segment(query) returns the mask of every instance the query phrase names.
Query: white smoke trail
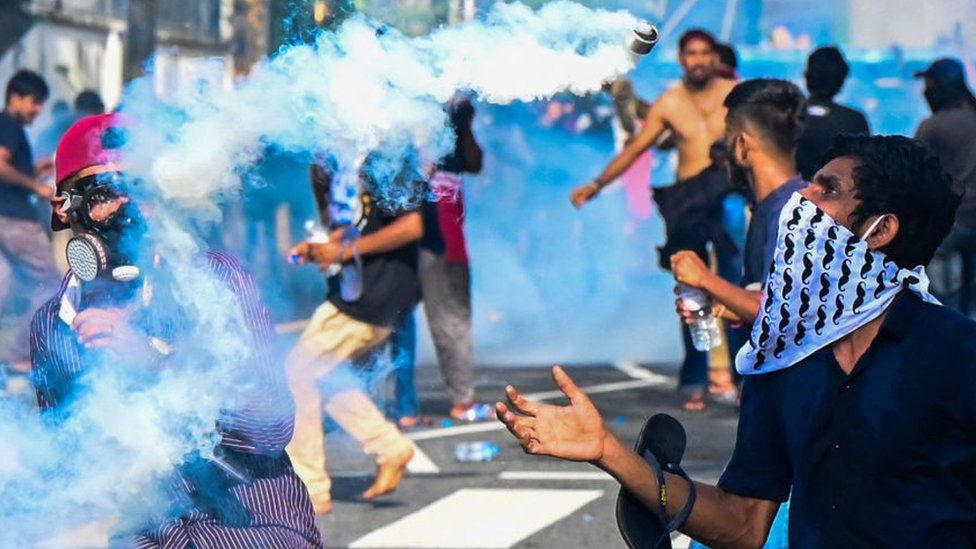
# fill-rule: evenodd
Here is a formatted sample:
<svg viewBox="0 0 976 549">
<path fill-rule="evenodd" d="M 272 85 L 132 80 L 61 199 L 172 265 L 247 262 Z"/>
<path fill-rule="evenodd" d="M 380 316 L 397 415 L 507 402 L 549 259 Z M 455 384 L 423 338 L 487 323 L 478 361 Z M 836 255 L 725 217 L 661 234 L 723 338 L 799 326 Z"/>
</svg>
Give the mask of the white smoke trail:
<svg viewBox="0 0 976 549">
<path fill-rule="evenodd" d="M 336 34 L 322 33 L 313 44 L 294 46 L 256 67 L 252 76 L 228 91 L 192 82 L 164 106 L 153 97 L 151 76 L 129 87 L 122 107 L 131 124 L 126 163 L 129 171 L 148 182 L 155 207 L 150 222 L 150 238 L 172 272 L 174 292 L 195 336 L 182 356 L 198 356 L 189 366 L 145 379 L 136 388 L 117 374 L 127 365 L 98 368 L 86 379 L 65 422 L 53 428 L 16 406 L 0 406 L 0 490 L 5 496 L 0 511 L 0 547 L 26 546 L 90 520 L 115 519 L 151 502 L 151 488 L 192 450 L 205 450 L 214 443 L 207 432 L 241 387 L 235 368 L 249 356 L 249 343 L 234 296 L 220 284 L 201 259 L 201 247 L 193 235 L 193 224 L 215 213 L 221 197 L 239 191 L 241 174 L 258 162 L 268 146 L 310 158 L 330 156 L 348 167 L 371 151 L 382 150 L 396 163 L 410 146 L 432 161 L 449 151 L 454 141 L 442 106 L 460 89 L 497 103 L 546 97 L 564 90 L 580 93 L 593 91 L 633 67 L 626 41 L 637 20 L 628 13 L 593 10 L 561 0 L 534 11 L 520 4 L 497 4 L 483 20 L 437 31 L 423 38 L 409 38 L 391 29 L 381 33 L 363 17 L 351 18 Z M 200 82 L 221 80 L 216 68 L 202 71 Z M 380 189 L 389 199 L 400 200 L 398 190 L 389 184 Z"/>
<path fill-rule="evenodd" d="M 425 38 L 409 38 L 393 30 L 378 36 L 377 29 L 362 17 L 351 18 L 336 34 L 322 33 L 314 44 L 293 47 L 255 68 L 252 77 L 228 94 L 190 88 L 176 102 L 188 118 L 161 148 L 159 138 L 149 139 L 142 131 L 132 149 L 145 173 L 162 185 L 162 196 L 191 204 L 209 203 L 214 193 L 237 188 L 240 168 L 257 159 L 268 143 L 289 151 L 337 157 L 341 163 L 407 140 L 431 158 L 441 157 L 453 143 L 442 108 L 457 90 L 468 90 L 491 102 L 501 103 L 547 97 L 565 89 L 578 94 L 598 90 L 602 83 L 630 70 L 633 62 L 627 47 L 628 34 L 637 22 L 629 13 L 592 10 L 570 2 L 554 2 L 534 12 L 522 4 L 497 4 L 484 20 L 440 30 Z M 127 103 L 126 109 L 138 120 L 146 115 Z M 146 121 L 159 119 L 154 113 Z"/>
</svg>

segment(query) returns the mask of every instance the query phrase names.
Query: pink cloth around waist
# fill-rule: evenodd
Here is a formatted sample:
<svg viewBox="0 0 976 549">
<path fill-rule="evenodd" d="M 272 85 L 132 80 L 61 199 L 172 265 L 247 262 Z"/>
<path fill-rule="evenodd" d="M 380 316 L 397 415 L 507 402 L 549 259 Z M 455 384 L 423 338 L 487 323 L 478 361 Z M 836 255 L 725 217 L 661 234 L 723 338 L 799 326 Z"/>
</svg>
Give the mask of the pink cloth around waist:
<svg viewBox="0 0 976 549">
<path fill-rule="evenodd" d="M 438 224 L 445 246 L 445 259 L 451 263 L 467 263 L 469 260 L 463 226 L 465 214 L 462 187 L 462 177 L 455 173 L 438 171 L 431 177 L 431 186 L 437 201 L 437 216 Z"/>
</svg>

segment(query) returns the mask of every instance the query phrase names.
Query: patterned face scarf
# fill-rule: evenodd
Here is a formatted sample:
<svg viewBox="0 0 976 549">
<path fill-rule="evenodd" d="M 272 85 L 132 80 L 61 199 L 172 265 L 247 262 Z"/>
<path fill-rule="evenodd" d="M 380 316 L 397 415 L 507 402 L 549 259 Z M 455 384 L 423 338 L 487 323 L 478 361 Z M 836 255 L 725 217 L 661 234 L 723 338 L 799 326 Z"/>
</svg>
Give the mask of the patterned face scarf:
<svg viewBox="0 0 976 549">
<path fill-rule="evenodd" d="M 913 291 L 930 303 L 939 303 L 928 291 L 929 281 L 922 265 L 912 270 L 900 268 L 882 252 L 869 249 L 866 239 L 882 221 L 883 215 L 864 232 L 864 238 L 850 232 L 814 204 L 797 193 L 785 204 L 780 217 L 776 251 L 765 287 L 759 316 L 752 328 L 749 342 L 737 353 L 736 368 L 743 375 L 767 373 L 789 367 L 880 316 L 904 287 Z"/>
</svg>

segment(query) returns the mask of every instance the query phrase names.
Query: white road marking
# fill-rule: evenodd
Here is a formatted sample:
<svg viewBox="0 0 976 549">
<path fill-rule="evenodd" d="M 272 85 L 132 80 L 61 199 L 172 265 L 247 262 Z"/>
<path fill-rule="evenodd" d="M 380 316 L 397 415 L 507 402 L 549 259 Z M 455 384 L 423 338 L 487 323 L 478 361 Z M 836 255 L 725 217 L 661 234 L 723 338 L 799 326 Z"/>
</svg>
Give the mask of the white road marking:
<svg viewBox="0 0 976 549">
<path fill-rule="evenodd" d="M 655 379 L 626 381 L 601 384 L 581 388 L 582 391 L 589 395 L 621 391 L 637 388 L 655 386 L 671 382 L 665 376 L 661 376 L 662 380 Z M 523 396 L 531 400 L 548 400 L 563 397 L 563 393 L 558 390 L 524 394 Z"/>
<path fill-rule="evenodd" d="M 414 456 L 408 464 L 406 470 L 413 474 L 436 474 L 440 472 L 439 467 L 433 461 L 418 445 L 414 445 Z"/>
<path fill-rule="evenodd" d="M 439 438 L 467 434 L 492 431 L 504 429 L 504 425 L 496 420 L 490 420 L 484 422 L 440 428 L 416 432 L 404 433 L 406 437 L 415 441 Z"/>
<path fill-rule="evenodd" d="M 353 549 L 382 548 L 464 548 L 509 548 L 538 531 L 569 515 L 603 495 L 603 490 L 526 490 L 462 489 L 417 511 L 360 538 L 349 545 Z"/>
<path fill-rule="evenodd" d="M 613 364 L 614 368 L 631 378 L 652 381 L 663 384 L 673 383 L 673 380 L 664 375 L 653 372 L 635 362 L 627 361 L 622 361 Z"/>
<path fill-rule="evenodd" d="M 499 474 L 498 478 L 502 480 L 579 480 L 616 481 L 611 475 L 601 471 L 505 471 Z"/>
<path fill-rule="evenodd" d="M 418 432 L 406 433 L 407 437 L 415 441 L 482 432 L 487 432 L 504 429 L 504 425 L 494 419 L 485 422 L 432 429 Z M 659 377 L 601 384 L 580 388 L 589 395 L 620 391 L 638 388 L 655 386 L 671 382 L 667 377 L 648 372 Z M 564 397 L 563 393 L 559 390 L 524 394 L 525 398 L 538 401 Z"/>
</svg>

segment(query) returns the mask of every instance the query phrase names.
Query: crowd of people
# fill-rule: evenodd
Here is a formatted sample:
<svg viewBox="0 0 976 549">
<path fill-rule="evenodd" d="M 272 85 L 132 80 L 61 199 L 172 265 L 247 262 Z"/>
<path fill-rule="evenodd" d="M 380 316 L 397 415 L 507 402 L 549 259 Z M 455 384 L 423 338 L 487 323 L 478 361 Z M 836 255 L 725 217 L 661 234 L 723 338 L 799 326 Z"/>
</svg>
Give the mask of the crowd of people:
<svg viewBox="0 0 976 549">
<path fill-rule="evenodd" d="M 941 58 L 914 76 L 925 81 L 925 95 L 933 114 L 919 126 L 916 138 L 869 135 L 864 115 L 834 102 L 849 69 L 837 48 L 820 48 L 811 54 L 805 75 L 810 98 L 789 81 L 759 78 L 734 84 L 714 69 L 721 48 L 707 32 L 686 33 L 678 49 L 686 77 L 651 105 L 639 133 L 594 181 L 573 191 L 572 202 L 578 206 L 593 198 L 668 129 L 680 153 L 676 189 L 656 198 L 669 236 L 662 258 L 678 283 L 706 293 L 710 306 L 677 299 L 677 313 L 690 325 L 707 313 L 744 328 L 746 340 L 732 360 L 741 390 L 738 433 L 732 457 L 717 485 L 692 481 L 679 467 L 685 439 L 648 422 L 647 429 L 662 436 L 632 451 L 607 430 L 598 410 L 563 369 L 555 367 L 551 375 L 570 403 L 561 407 L 530 401 L 509 385 L 505 402 L 496 403 L 496 413 L 527 453 L 589 462 L 611 474 L 644 508 L 646 525 L 626 532 L 651 547 L 667 546 L 668 533 L 676 529 L 711 547 L 761 547 L 766 541 L 777 515 L 788 507 L 790 547 L 971 546 L 976 540 L 976 484 L 973 477 L 976 419 L 971 413 L 976 353 L 971 347 L 976 326 L 968 316 L 971 280 L 966 207 L 974 189 L 973 97 L 961 61 Z M 722 274 L 720 256 L 729 249 L 720 225 L 722 195 L 735 189 L 748 194 L 752 214 L 744 247 L 742 272 L 733 279 Z M 940 305 L 925 269 L 933 260 L 962 256 L 959 312 Z M 681 385 L 688 395 L 686 411 L 704 407 L 703 376 L 687 334 Z M 723 137 L 728 176 L 724 192 L 709 192 L 709 146 Z M 696 191 L 674 198 L 688 182 L 697 182 Z M 717 270 L 709 268 L 709 247 L 719 258 Z M 681 216 L 668 216 L 670 208 L 683 208 Z"/>
<path fill-rule="evenodd" d="M 552 375 L 571 403 L 564 407 L 529 402 L 511 386 L 495 412 L 528 452 L 593 463 L 610 473 L 656 515 L 712 546 L 761 546 L 782 503 L 789 500 L 791 546 L 925 544 L 962 545 L 976 542 L 972 385 L 976 378 L 972 314 L 976 273 L 976 104 L 961 61 L 941 58 L 919 74 L 932 112 L 913 138 L 871 135 L 865 115 L 836 101 L 850 68 L 837 47 L 821 47 L 811 54 L 804 74 L 807 92 L 784 80 L 762 78 L 739 81 L 735 51 L 704 30 L 691 30 L 677 42 L 684 78 L 653 101 L 643 101 L 625 81 L 608 84 L 627 143 L 594 180 L 571 191 L 576 208 L 594 199 L 651 147 L 677 151 L 676 184 L 653 192 L 667 231 L 658 262 L 680 284 L 708 295 L 707 313 L 722 321 L 732 370 L 711 391 L 741 405 L 735 453 L 717 486 L 690 482 L 627 448 L 605 428 L 597 410 L 561 368 Z M 415 450 L 403 431 L 425 424 L 412 378 L 417 345 L 414 310 L 422 300 L 455 420 L 477 419 L 469 259 L 464 231 L 463 174 L 481 172 L 483 153 L 471 128 L 476 111 L 461 97 L 445 107 L 456 137 L 454 150 L 432 169 L 412 156 L 383 183 L 416 195 L 391 206 L 366 157 L 348 202 L 348 179 L 328 157 L 309 166 L 310 183 L 327 237 L 300 242 L 288 252 L 292 262 L 316 264 L 328 275 L 328 291 L 280 366 L 270 353 L 271 322 L 254 281 L 234 258 L 218 251 L 207 252 L 207 264 L 233 293 L 257 349 L 243 366 L 263 381 L 217 428 L 228 460 L 242 475 L 235 476 L 204 458 L 190 460 L 178 471 L 190 497 L 175 516 L 117 527 L 116 538 L 135 547 L 190 546 L 207 539 L 222 547 L 321 546 L 313 515 L 332 511 L 322 414 L 337 422 L 377 463 L 375 482 L 362 495 L 369 500 L 396 489 Z M 166 261 L 136 267 L 105 233 L 137 231 L 131 220 L 152 217 L 116 185 L 127 176 L 115 134 L 125 128 L 125 115 L 107 114 L 97 95 L 85 91 L 36 146 L 46 154 L 36 160 L 25 130 L 43 109 L 50 92 L 40 76 L 24 69 L 9 79 L 0 120 L 0 312 L 9 300 L 14 281 L 26 284 L 30 316 L 16 321 L 18 333 L 0 358 L 10 379 L 30 380 L 42 411 L 61 411 L 74 394 L 92 348 L 159 368 L 178 359 L 183 332 L 154 305 L 168 299 Z M 689 327 L 704 313 L 678 298 L 685 355 L 678 378 L 686 412 L 705 410 L 709 393 L 709 353 L 695 348 Z M 383 351 L 392 355 L 396 397 L 391 413 L 376 403 L 359 379 L 338 381 L 344 364 L 362 362 Z M 75 245 L 101 246 L 112 259 L 92 264 L 68 253 L 68 274 L 60 277 L 47 227 L 38 215 L 37 202 L 49 201 L 50 229 L 70 232 Z M 925 268 L 932 260 L 948 266 L 930 288 Z M 963 314 L 936 305 L 940 297 Z M 205 490 L 217 477 L 221 490 Z"/>
</svg>

